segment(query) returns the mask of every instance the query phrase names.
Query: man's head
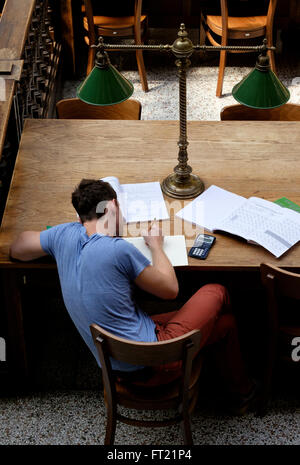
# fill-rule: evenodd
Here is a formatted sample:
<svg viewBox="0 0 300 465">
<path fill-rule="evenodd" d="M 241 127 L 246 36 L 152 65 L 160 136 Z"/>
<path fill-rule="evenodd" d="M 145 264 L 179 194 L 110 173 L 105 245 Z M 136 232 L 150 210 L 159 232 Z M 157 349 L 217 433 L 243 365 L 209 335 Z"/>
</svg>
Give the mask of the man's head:
<svg viewBox="0 0 300 465">
<path fill-rule="evenodd" d="M 99 219 L 107 213 L 112 212 L 117 222 L 116 227 L 118 230 L 119 218 L 119 206 L 117 200 L 117 196 L 115 191 L 109 183 L 99 180 L 83 179 L 72 194 L 72 203 L 79 216 L 82 223 L 94 220 Z"/>
</svg>

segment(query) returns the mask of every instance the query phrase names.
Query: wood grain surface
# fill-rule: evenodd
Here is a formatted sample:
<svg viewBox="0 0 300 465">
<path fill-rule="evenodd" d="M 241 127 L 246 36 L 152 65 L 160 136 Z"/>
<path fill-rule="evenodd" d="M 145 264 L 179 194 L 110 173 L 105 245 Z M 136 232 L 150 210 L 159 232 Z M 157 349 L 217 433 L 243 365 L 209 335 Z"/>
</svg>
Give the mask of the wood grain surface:
<svg viewBox="0 0 300 465">
<path fill-rule="evenodd" d="M 47 226 L 76 220 L 76 215 L 71 203 L 71 192 L 82 178 L 99 178 L 111 175 L 117 176 L 121 183 L 161 181 L 169 174 L 177 163 L 178 121 L 134 121 L 50 120 L 27 120 L 25 125 L 10 191 L 0 231 L 0 267 L 50 267 L 54 264 L 32 262 L 24 264 L 10 261 L 8 254 L 10 244 L 19 232 L 26 230 L 42 230 Z M 203 179 L 206 188 L 213 184 L 246 197 L 257 196 L 272 201 L 284 196 L 300 205 L 300 122 L 283 122 L 255 121 L 247 122 L 188 122 L 189 161 L 194 171 Z M 239 239 L 215 233 L 217 239 L 206 261 L 189 259 L 189 268 L 220 270 L 257 270 L 262 261 L 297 270 L 300 266 L 300 246 L 299 242 L 278 260 L 261 247 L 249 244 Z M 165 233 L 186 234 L 189 246 L 201 228 L 196 228 L 177 218 L 174 222 L 174 215 L 187 201 L 183 202 L 165 197 L 171 216 L 170 221 L 162 221 Z M 140 225 L 130 225 L 129 235 L 137 229 Z"/>
</svg>

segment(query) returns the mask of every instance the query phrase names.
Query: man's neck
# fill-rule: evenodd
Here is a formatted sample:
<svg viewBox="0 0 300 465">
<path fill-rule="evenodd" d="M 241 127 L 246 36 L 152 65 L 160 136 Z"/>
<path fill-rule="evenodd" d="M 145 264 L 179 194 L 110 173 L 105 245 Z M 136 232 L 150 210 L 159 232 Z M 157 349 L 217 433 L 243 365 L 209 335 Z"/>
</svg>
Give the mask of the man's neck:
<svg viewBox="0 0 300 465">
<path fill-rule="evenodd" d="M 89 221 L 87 221 L 83 223 L 84 228 L 85 226 L 86 232 L 86 233 L 89 237 L 97 232 L 101 232 L 99 230 L 97 231 L 98 228 L 96 227 L 97 225 L 97 219 Z"/>
<path fill-rule="evenodd" d="M 114 237 L 115 233 L 111 231 L 109 231 L 108 225 L 106 220 L 102 218 L 98 220 L 96 219 L 89 221 L 84 222 L 83 224 L 84 228 L 85 226 L 86 232 L 89 237 L 96 233 L 101 234 L 108 236 Z"/>
</svg>

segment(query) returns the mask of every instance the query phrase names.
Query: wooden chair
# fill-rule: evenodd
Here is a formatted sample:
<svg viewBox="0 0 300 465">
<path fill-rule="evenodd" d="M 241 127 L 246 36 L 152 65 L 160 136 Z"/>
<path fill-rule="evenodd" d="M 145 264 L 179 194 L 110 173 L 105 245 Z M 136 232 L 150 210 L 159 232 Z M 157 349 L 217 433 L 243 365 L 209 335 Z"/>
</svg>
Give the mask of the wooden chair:
<svg viewBox="0 0 300 465">
<path fill-rule="evenodd" d="M 228 11 L 228 0 L 220 0 L 221 10 L 221 16 L 209 15 L 204 16 L 201 12 L 200 29 L 200 45 L 204 45 L 206 36 L 212 45 L 233 45 L 233 41 L 240 40 L 234 45 L 241 45 L 241 39 L 243 41 L 259 37 L 266 37 L 268 46 L 273 45 L 273 22 L 277 0 L 269 0 L 269 4 L 267 14 L 262 16 L 244 16 L 246 17 L 229 16 Z M 222 93 L 223 82 L 227 55 L 227 51 L 220 51 L 219 73 L 216 92 L 216 96 L 220 97 Z M 268 51 L 270 59 L 271 69 L 275 71 L 274 51 Z M 240 52 L 230 52 L 233 53 L 242 53 Z M 229 43 L 230 39 L 234 40 Z"/>
<path fill-rule="evenodd" d="M 265 365 L 263 382 L 258 412 L 261 416 L 265 413 L 271 388 L 272 378 L 275 362 L 278 360 L 290 363 L 295 363 L 292 359 L 292 353 L 293 347 L 292 342 L 295 337 L 300 337 L 300 310 L 299 306 L 300 302 L 300 275 L 291 272 L 285 271 L 275 266 L 265 264 L 261 264 L 260 270 L 262 283 L 265 288 L 267 297 L 268 325 L 268 334 L 267 349 L 265 359 Z M 289 308 L 284 300 L 284 308 L 281 307 L 279 298 L 290 299 L 289 303 L 293 302 L 297 304 L 296 311 L 297 317 L 295 322 L 295 314 L 288 315 Z M 281 315 L 284 315 L 289 320 L 283 322 Z"/>
<path fill-rule="evenodd" d="M 291 104 L 287 103 L 279 107 L 271 109 L 257 109 L 244 106 L 239 104 L 225 107 L 221 110 L 220 117 L 221 121 L 236 120 L 255 120 L 278 121 L 300 121 L 300 105 L 296 104 Z"/>
<path fill-rule="evenodd" d="M 69 99 L 64 99 L 56 103 L 57 114 L 59 119 L 107 119 L 140 120 L 141 114 L 141 103 L 138 101 L 133 99 L 129 99 L 118 104 L 105 106 L 90 105 L 77 98 L 73 98 Z"/>
<path fill-rule="evenodd" d="M 183 430 L 185 444 L 193 444 L 190 421 L 190 416 L 195 406 L 198 395 L 198 382 L 201 370 L 202 360 L 201 352 L 192 360 L 199 350 L 201 338 L 201 334 L 199 330 L 192 331 L 180 337 L 165 341 L 149 343 L 132 341 L 120 338 L 111 334 L 94 323 L 90 327 L 94 342 L 97 348 L 101 365 L 104 388 L 104 395 L 107 412 L 107 419 L 105 445 L 113 445 L 117 420 L 131 425 L 147 427 L 166 426 L 181 422 Z M 112 371 L 110 357 L 120 361 L 149 368 L 182 360 L 182 368 L 177 374 L 177 378 L 163 384 L 162 373 L 153 371 L 146 380 L 132 381 L 132 374 L 122 379 Z M 162 420 L 141 420 L 121 415 L 117 410 L 118 405 L 137 410 L 154 410 L 179 408 L 178 416 Z M 159 384 L 156 383 L 158 376 Z"/>
<path fill-rule="evenodd" d="M 147 16 L 142 14 L 142 0 L 135 0 L 134 13 L 132 16 L 111 17 L 109 16 L 96 16 L 93 12 L 93 8 L 91 0 L 84 0 L 83 10 L 84 14 L 84 27 L 87 32 L 87 36 L 85 39 L 89 46 L 87 70 L 88 75 L 94 66 L 95 53 L 95 49 L 90 47 L 91 45 L 96 44 L 99 36 L 108 37 L 119 37 L 124 38 L 133 37 L 135 41 L 135 44 L 142 44 L 147 30 Z M 143 52 L 140 50 L 136 52 L 137 64 L 143 90 L 146 92 L 148 91 L 148 86 L 144 62 L 143 56 Z"/>
</svg>

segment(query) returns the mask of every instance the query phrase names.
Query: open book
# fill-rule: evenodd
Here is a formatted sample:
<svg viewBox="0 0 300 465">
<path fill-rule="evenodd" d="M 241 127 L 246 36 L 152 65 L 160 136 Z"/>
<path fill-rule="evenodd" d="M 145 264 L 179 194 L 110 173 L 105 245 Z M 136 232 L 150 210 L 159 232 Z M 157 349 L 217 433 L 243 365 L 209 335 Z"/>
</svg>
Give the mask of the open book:
<svg viewBox="0 0 300 465">
<path fill-rule="evenodd" d="M 248 199 L 212 185 L 202 194 L 177 213 L 178 217 L 198 225 L 212 232 L 219 230 L 242 237 L 248 241 L 254 243 L 261 245 L 278 258 L 300 240 L 300 214 L 288 208 L 284 208 L 272 202 L 256 197 L 251 197 Z"/>
<path fill-rule="evenodd" d="M 170 261 L 173 266 L 183 266 L 188 265 L 188 261 L 186 248 L 185 237 L 182 235 L 176 235 L 174 236 L 164 236 L 163 249 Z M 139 249 L 141 253 L 145 256 L 152 262 L 151 252 L 147 245 L 146 245 L 143 237 L 135 237 L 131 238 L 123 238 L 131 243 L 137 248 Z"/>
<path fill-rule="evenodd" d="M 111 176 L 102 178 L 102 181 L 108 182 L 115 189 L 118 198 L 124 218 L 127 223 L 148 221 L 164 219 L 168 219 L 169 216 L 159 182 L 154 182 L 131 184 L 120 184 L 118 178 Z"/>
</svg>

